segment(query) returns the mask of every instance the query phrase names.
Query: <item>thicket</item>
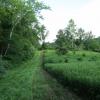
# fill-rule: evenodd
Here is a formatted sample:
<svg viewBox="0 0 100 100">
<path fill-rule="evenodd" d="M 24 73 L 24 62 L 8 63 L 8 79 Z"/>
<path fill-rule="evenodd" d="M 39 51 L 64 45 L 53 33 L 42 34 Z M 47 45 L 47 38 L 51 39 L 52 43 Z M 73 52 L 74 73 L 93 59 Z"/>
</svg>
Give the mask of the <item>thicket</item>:
<svg viewBox="0 0 100 100">
<path fill-rule="evenodd" d="M 13 63 L 21 63 L 21 62 L 31 58 L 34 56 L 35 50 L 39 45 L 39 39 L 38 35 L 41 31 L 41 24 L 39 22 L 39 18 L 42 18 L 40 12 L 42 9 L 46 9 L 50 8 L 48 7 L 44 4 L 41 2 L 36 1 L 38 0 L 0 0 L 0 56 L 1 54 L 0 63 L 0 73 L 2 69 L 2 68 L 5 67 L 2 63 L 2 62 L 7 61 L 7 62 L 12 64 Z M 6 64 L 6 68 L 8 66 L 10 66 Z"/>
</svg>

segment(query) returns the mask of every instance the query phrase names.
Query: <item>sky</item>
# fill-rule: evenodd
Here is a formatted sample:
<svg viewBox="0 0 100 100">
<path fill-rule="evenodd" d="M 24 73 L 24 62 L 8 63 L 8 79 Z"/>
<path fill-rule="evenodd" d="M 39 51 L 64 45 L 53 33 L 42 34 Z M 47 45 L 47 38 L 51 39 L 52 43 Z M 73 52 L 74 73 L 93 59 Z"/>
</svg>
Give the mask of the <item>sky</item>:
<svg viewBox="0 0 100 100">
<path fill-rule="evenodd" d="M 46 40 L 47 41 L 51 42 L 55 40 L 56 39 L 56 35 L 59 29 L 64 29 L 66 26 L 67 28 L 68 22 L 71 18 L 72 19 L 74 20 L 76 25 L 77 25 L 77 29 L 78 28 L 82 27 L 86 32 L 91 31 L 92 31 L 93 35 L 98 36 L 100 36 L 100 28 L 99 30 L 100 24 L 100 0 L 42 0 L 45 4 L 50 6 L 52 10 L 43 10 L 41 14 L 42 14 L 44 18 L 45 19 L 40 22 L 45 25 L 47 30 L 49 30 L 49 34 Z"/>
</svg>

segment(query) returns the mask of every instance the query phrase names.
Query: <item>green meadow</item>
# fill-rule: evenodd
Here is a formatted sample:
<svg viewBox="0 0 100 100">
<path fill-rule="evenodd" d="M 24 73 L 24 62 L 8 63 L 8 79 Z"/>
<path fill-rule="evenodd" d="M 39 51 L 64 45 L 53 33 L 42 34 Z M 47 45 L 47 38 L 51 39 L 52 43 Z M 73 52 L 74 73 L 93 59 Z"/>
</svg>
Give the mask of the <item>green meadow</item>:
<svg viewBox="0 0 100 100">
<path fill-rule="evenodd" d="M 97 5 L 99 0 L 94 0 L 96 2 L 92 2 L 93 0 L 78 0 L 77 2 L 74 0 L 32 0 L 0 0 L 0 100 L 100 100 L 100 43 L 99 26 L 100 26 L 99 22 L 100 20 L 96 18 L 99 11 L 95 12 L 94 8 L 99 10 Z M 91 16 L 92 13 L 92 18 L 89 18 L 89 14 Z M 80 16 L 82 13 L 84 17 Z"/>
<path fill-rule="evenodd" d="M 0 100 L 67 100 L 82 100 L 71 91 L 67 88 L 66 89 L 54 78 L 48 73 L 44 70 L 43 69 L 41 65 L 41 56 L 40 52 L 37 52 L 33 59 L 29 60 L 30 61 L 25 62 L 21 65 L 19 65 L 19 67 L 14 68 L 7 71 L 5 75 L 1 80 L 0 78 Z"/>
<path fill-rule="evenodd" d="M 89 51 L 76 51 L 74 55 L 73 52 L 70 52 L 65 55 L 58 55 L 54 52 L 56 51 L 47 51 L 45 55 L 45 64 L 44 69 L 48 72 L 54 77 L 59 81 L 57 82 L 59 82 L 65 86 L 69 86 L 70 89 L 79 95 L 83 96 L 83 97 L 88 99 L 86 100 L 99 100 L 100 98 L 100 54 L 98 53 L 93 52 Z"/>
</svg>

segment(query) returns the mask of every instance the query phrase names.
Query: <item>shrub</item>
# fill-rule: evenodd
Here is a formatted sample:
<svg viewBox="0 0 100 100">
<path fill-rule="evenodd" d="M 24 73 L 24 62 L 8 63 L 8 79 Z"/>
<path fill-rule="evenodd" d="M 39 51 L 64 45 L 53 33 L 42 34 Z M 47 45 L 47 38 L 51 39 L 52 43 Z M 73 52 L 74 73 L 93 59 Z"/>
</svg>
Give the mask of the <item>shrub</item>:
<svg viewBox="0 0 100 100">
<path fill-rule="evenodd" d="M 82 61 L 83 59 L 80 57 L 77 58 L 78 61 Z"/>
<path fill-rule="evenodd" d="M 65 58 L 65 61 L 63 62 L 68 63 L 68 58 Z"/>
<path fill-rule="evenodd" d="M 66 48 L 59 47 L 61 48 L 57 48 L 56 51 L 58 55 L 64 55 L 69 52 L 68 51 Z"/>
<path fill-rule="evenodd" d="M 98 57 L 94 56 L 90 58 L 89 61 L 96 61 L 98 59 L 96 58 Z"/>
<path fill-rule="evenodd" d="M 45 63 L 54 63 L 53 59 L 47 59 L 46 58 Z"/>
<path fill-rule="evenodd" d="M 59 63 L 62 63 L 63 61 L 63 59 L 59 59 Z"/>
<path fill-rule="evenodd" d="M 87 55 L 84 53 L 81 55 L 84 57 Z"/>
</svg>

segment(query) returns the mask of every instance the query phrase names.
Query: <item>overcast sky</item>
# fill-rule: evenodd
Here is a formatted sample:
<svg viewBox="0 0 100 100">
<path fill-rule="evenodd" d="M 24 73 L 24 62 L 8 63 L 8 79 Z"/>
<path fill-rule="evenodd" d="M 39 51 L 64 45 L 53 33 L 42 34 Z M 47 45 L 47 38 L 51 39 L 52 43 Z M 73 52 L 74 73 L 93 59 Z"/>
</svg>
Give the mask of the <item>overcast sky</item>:
<svg viewBox="0 0 100 100">
<path fill-rule="evenodd" d="M 79 28 L 81 27 L 87 31 L 92 31 L 94 35 L 99 36 L 100 36 L 100 28 L 99 30 L 100 26 L 100 0 L 41 0 L 43 1 L 48 5 L 51 7 L 52 11 L 42 11 L 42 15 L 44 16 L 44 20 L 42 22 L 50 32 L 48 37 L 47 40 L 47 41 L 51 41 L 50 42 L 54 40 L 56 36 L 57 32 L 59 29 L 63 29 L 67 26 L 68 22 L 70 19 L 74 19 L 75 23 Z"/>
</svg>

